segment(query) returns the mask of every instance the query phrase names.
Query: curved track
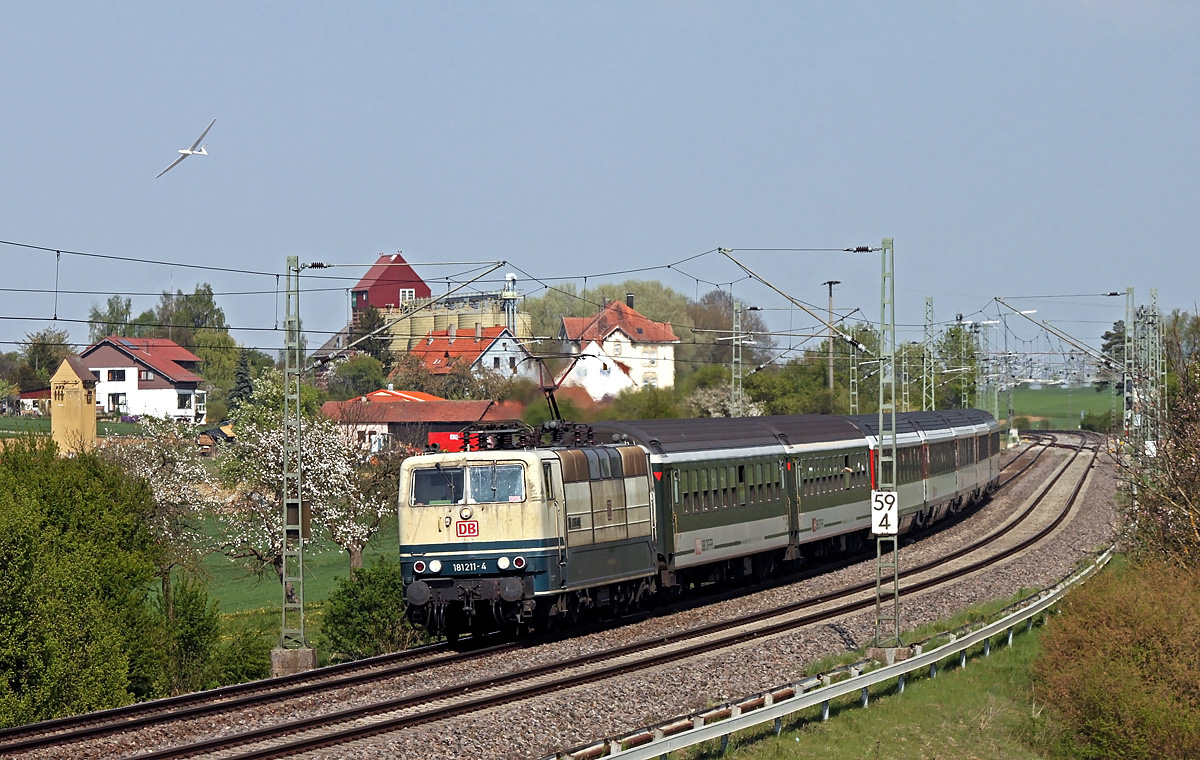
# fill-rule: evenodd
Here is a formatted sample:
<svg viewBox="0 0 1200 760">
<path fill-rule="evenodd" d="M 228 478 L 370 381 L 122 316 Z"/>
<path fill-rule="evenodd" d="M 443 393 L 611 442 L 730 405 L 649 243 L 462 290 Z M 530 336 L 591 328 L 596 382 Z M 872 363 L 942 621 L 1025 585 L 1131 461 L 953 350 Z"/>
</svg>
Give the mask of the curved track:
<svg viewBox="0 0 1200 760">
<path fill-rule="evenodd" d="M 530 670 L 504 678 L 457 684 L 446 689 L 426 691 L 406 698 L 351 708 L 313 718 L 189 745 L 133 756 L 145 758 L 181 757 L 236 748 L 267 741 L 275 748 L 248 751 L 237 757 L 269 757 L 344 742 L 375 733 L 389 731 L 620 674 L 789 630 L 874 605 L 872 598 L 830 606 L 829 596 L 807 600 L 734 621 L 710 625 L 682 635 L 647 641 Z M 246 709 L 262 704 L 418 672 L 452 663 L 496 655 L 526 644 L 508 643 L 453 653 L 441 644 L 294 676 L 268 680 L 13 729 L 0 732 L 0 753 L 6 754 L 83 741 L 97 736 Z M 923 567 L 905 569 L 906 577 L 934 569 L 995 540 L 1022 523 L 1037 505 L 1031 505 L 1017 521 L 975 545 Z M 1049 446 L 1062 446 L 1054 436 L 1043 438 L 1034 456 L 1024 452 L 1005 466 L 1005 470 L 1026 459 L 1022 469 L 1004 479 L 1003 486 L 1027 471 Z M 838 598 L 862 594 L 871 583 L 843 589 Z M 935 580 L 902 588 L 905 595 L 936 584 Z M 375 716 L 368 727 L 344 727 L 346 723 Z M 583 670 L 572 679 L 563 674 Z M 296 735 L 311 730 L 315 736 Z"/>
</svg>

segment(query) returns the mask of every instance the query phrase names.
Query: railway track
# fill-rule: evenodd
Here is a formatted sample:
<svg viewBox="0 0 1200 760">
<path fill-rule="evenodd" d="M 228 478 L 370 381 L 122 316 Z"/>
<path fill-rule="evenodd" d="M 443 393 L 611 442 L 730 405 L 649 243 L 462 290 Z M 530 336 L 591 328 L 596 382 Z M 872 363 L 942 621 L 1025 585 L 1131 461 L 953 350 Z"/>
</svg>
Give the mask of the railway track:
<svg viewBox="0 0 1200 760">
<path fill-rule="evenodd" d="M 178 757 L 223 752 L 222 757 L 272 757 L 345 742 L 378 733 L 395 730 L 606 678 L 769 636 L 860 610 L 874 603 L 874 598 L 838 603 L 832 599 L 863 594 L 871 584 L 862 584 L 834 594 L 799 602 L 735 621 L 714 624 L 680 635 L 651 640 L 568 660 L 561 660 L 500 678 L 486 678 L 365 705 L 236 734 L 132 756 L 144 758 Z M 0 733 L 0 754 L 74 742 L 109 733 L 251 708 L 258 704 L 386 678 L 454 662 L 497 655 L 521 645 L 506 644 L 453 654 L 438 646 L 336 668 L 336 672 L 321 676 L 319 672 L 138 706 L 128 714 L 112 711 L 91 715 L 91 726 L 70 728 L 69 719 L 28 728 L 53 729 L 53 733 L 14 739 L 14 730 Z M 906 578 L 932 570 L 980 548 L 977 544 L 922 568 L 905 568 Z M 1032 505 L 1000 534 L 988 536 L 988 543 L 1026 523 L 1037 504 Z M 1026 460 L 1020 472 L 1026 471 L 1048 446 L 1062 445 L 1052 438 L 1035 455 L 1016 458 L 1008 466 Z M 937 578 L 904 587 L 905 595 L 936 586 Z M 1069 469 L 1065 464 L 1056 475 L 1056 481 Z M 1018 477 L 1019 473 L 1006 477 L 1005 484 Z"/>
</svg>

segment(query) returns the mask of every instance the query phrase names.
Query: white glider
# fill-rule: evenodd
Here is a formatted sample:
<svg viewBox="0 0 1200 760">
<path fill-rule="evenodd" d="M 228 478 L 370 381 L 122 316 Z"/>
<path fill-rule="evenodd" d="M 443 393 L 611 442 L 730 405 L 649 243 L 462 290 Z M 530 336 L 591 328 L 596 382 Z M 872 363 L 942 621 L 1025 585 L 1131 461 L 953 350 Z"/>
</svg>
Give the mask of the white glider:
<svg viewBox="0 0 1200 760">
<path fill-rule="evenodd" d="M 213 120 L 189 149 L 183 149 L 178 151 L 181 155 L 157 176 L 156 179 L 160 177 L 181 162 L 190 155 L 208 155 L 206 151 L 206 144 L 198 149 L 197 148 L 215 123 L 215 117 Z"/>
</svg>

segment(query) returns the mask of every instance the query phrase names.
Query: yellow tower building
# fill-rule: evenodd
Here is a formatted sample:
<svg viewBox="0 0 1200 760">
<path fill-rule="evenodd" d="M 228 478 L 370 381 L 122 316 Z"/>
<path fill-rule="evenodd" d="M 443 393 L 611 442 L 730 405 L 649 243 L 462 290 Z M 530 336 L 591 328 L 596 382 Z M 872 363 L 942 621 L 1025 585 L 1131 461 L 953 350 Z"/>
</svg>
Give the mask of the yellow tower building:
<svg viewBox="0 0 1200 760">
<path fill-rule="evenodd" d="M 96 379 L 81 358 L 73 355 L 66 358 L 51 379 L 51 422 L 52 436 L 62 455 L 90 451 L 94 447 L 97 428 L 95 396 Z"/>
</svg>

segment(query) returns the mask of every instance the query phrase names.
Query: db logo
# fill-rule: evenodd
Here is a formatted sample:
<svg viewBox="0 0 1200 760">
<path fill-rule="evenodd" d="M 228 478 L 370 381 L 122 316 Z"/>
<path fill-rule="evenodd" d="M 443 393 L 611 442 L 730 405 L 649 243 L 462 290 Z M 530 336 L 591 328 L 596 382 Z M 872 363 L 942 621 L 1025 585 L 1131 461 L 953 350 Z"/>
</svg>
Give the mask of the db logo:
<svg viewBox="0 0 1200 760">
<path fill-rule="evenodd" d="M 456 523 L 456 533 L 457 537 L 466 538 L 474 538 L 479 536 L 479 530 L 478 521 L 474 520 L 461 520 Z"/>
</svg>

